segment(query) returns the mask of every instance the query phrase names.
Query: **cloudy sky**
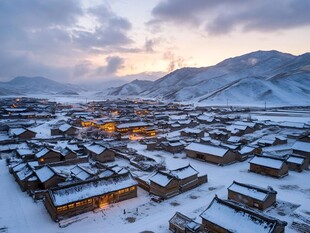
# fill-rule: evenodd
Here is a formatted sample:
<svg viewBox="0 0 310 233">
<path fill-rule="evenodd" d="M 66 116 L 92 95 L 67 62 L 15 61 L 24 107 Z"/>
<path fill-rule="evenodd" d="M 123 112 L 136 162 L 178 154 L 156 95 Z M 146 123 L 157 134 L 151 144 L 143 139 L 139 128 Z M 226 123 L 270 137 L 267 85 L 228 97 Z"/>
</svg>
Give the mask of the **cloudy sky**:
<svg viewBox="0 0 310 233">
<path fill-rule="evenodd" d="M 53 0 L 0 0 L 0 81 L 9 80 L 16 76 L 42 76 L 59 81 L 77 83 L 127 77 L 143 77 L 147 78 L 160 75 L 184 66 L 193 66 L 197 67 L 213 65 L 226 58 L 258 50 L 277 50 L 298 55 L 310 51 L 310 0 L 193 0 Z"/>
</svg>

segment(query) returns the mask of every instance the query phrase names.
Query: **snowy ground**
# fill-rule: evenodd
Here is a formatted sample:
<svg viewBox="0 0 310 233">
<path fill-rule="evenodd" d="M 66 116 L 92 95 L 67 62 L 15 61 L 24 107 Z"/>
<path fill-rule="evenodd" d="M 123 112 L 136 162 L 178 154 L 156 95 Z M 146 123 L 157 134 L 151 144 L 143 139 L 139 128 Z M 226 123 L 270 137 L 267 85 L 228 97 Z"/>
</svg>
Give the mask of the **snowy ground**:
<svg viewBox="0 0 310 233">
<path fill-rule="evenodd" d="M 283 220 L 288 222 L 287 232 L 296 232 L 289 226 L 295 217 L 290 216 L 295 212 L 301 213 L 309 218 L 310 208 L 310 188 L 309 183 L 310 175 L 310 171 L 306 171 L 301 173 L 294 172 L 290 172 L 288 176 L 281 179 L 272 178 L 248 172 L 249 165 L 247 161 L 244 162 L 222 167 L 187 158 L 181 153 L 174 155 L 160 151 L 149 152 L 145 150 L 145 146 L 133 142 L 130 147 L 137 148 L 139 152 L 154 158 L 158 161 L 165 160 L 167 167 L 171 169 L 186 165 L 189 163 L 200 172 L 207 173 L 209 182 L 195 189 L 179 195 L 161 203 L 155 203 L 151 201 L 148 193 L 139 188 L 138 193 L 138 197 L 133 199 L 112 205 L 105 209 L 95 212 L 86 213 L 76 218 L 77 221 L 61 229 L 58 224 L 52 221 L 45 208 L 42 202 L 34 202 L 27 194 L 22 192 L 11 174 L 9 173 L 4 160 L 0 160 L 0 182 L 1 186 L 0 197 L 0 232 L 19 233 L 40 233 L 45 232 L 66 233 L 85 232 L 89 233 L 96 232 L 112 232 L 116 233 L 121 232 L 139 233 L 145 231 L 152 231 L 158 233 L 168 233 L 168 220 L 178 211 L 195 218 L 197 222 L 201 222 L 199 215 L 205 209 L 216 194 L 221 198 L 227 198 L 227 187 L 235 180 L 241 182 L 249 183 L 265 187 L 269 185 L 278 191 L 278 207 L 267 210 L 269 214 Z M 120 165 L 126 164 L 123 160 Z"/>
</svg>

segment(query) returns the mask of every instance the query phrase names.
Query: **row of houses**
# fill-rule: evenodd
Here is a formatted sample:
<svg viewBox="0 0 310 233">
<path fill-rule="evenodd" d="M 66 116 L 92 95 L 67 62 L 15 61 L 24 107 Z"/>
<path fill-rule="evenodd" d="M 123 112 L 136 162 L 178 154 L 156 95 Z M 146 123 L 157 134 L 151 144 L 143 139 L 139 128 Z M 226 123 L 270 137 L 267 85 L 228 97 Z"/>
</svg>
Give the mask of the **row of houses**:
<svg viewBox="0 0 310 233">
<path fill-rule="evenodd" d="M 280 233 L 284 232 L 287 223 L 278 219 L 269 216 L 262 212 L 276 203 L 276 198 L 277 192 L 270 187 L 264 188 L 259 187 L 234 181 L 228 188 L 228 200 L 220 199 L 219 197 L 215 196 L 207 208 L 200 214 L 201 220 L 201 224 L 188 217 L 178 212 L 169 220 L 169 230 L 176 233 L 204 233 L 241 232 L 257 232 Z"/>
</svg>

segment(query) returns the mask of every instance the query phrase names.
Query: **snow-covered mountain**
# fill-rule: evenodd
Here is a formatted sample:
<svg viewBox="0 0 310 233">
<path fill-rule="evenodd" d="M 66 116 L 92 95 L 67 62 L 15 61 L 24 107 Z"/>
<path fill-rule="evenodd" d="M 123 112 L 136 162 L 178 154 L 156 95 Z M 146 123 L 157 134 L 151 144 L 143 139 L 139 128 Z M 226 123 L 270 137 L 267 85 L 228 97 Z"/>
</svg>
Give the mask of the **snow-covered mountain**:
<svg viewBox="0 0 310 233">
<path fill-rule="evenodd" d="M 310 104 L 310 53 L 297 56 L 276 51 L 258 51 L 236 57 L 227 59 L 214 66 L 203 68 L 183 68 L 175 71 L 153 82 L 146 85 L 137 83 L 137 85 L 132 83 L 126 84 L 118 88 L 114 88 L 108 91 L 108 95 L 121 96 L 136 96 L 161 99 L 171 101 L 191 101 L 209 104 L 221 104 L 229 102 L 231 104 L 262 104 L 265 102 L 272 105 Z"/>
<path fill-rule="evenodd" d="M 127 95 L 135 96 L 142 92 L 143 91 L 147 88 L 149 88 L 153 83 L 152 81 L 144 80 L 135 80 L 131 82 L 123 85 L 119 87 L 113 88 L 108 89 L 106 95 L 119 96 L 129 96 Z"/>
<path fill-rule="evenodd" d="M 61 83 L 42 77 L 25 77 L 21 76 L 15 78 L 10 81 L 6 82 L 0 82 L 0 95 L 16 95 L 39 94 L 55 94 L 74 95 L 78 95 L 78 92 L 84 90 L 77 86 L 70 84 L 65 84 Z"/>
</svg>

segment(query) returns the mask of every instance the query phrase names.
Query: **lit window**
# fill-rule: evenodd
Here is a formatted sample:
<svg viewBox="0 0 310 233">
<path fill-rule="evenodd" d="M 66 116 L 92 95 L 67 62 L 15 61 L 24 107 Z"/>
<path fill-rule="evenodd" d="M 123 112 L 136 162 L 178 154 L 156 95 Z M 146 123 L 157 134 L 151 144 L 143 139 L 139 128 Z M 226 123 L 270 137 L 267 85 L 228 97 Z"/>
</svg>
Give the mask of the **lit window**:
<svg viewBox="0 0 310 233">
<path fill-rule="evenodd" d="M 70 204 L 68 205 L 69 209 L 70 209 L 74 208 L 74 204 Z"/>
</svg>

